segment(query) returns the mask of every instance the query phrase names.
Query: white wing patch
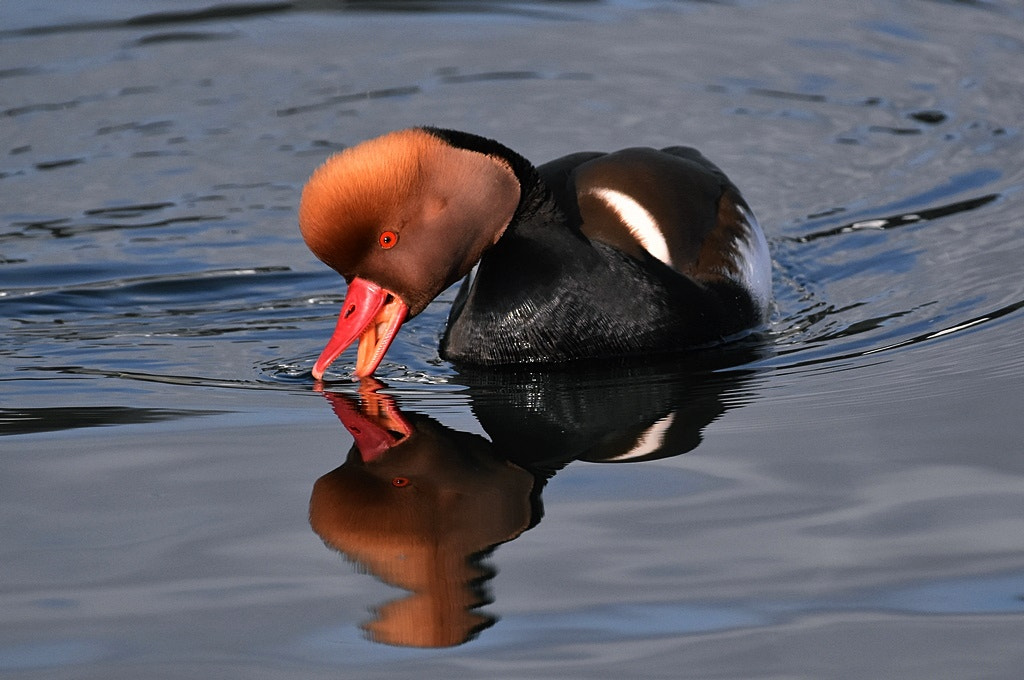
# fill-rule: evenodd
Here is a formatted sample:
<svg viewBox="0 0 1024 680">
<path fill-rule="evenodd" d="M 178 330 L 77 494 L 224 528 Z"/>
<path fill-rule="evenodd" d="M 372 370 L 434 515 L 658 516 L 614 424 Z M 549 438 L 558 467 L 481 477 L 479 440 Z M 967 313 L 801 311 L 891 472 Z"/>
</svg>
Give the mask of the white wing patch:
<svg viewBox="0 0 1024 680">
<path fill-rule="evenodd" d="M 660 419 L 644 431 L 638 439 L 637 443 L 628 451 L 606 460 L 619 462 L 643 457 L 655 452 L 663 445 L 665 437 L 675 418 L 675 413 L 673 412 Z"/>
<path fill-rule="evenodd" d="M 644 249 L 648 251 L 651 255 L 669 266 L 673 266 L 666 241 L 655 219 L 650 212 L 632 197 L 624 193 L 613 189 L 603 188 L 595 188 L 587 192 L 603 201 L 619 218 Z"/>
</svg>

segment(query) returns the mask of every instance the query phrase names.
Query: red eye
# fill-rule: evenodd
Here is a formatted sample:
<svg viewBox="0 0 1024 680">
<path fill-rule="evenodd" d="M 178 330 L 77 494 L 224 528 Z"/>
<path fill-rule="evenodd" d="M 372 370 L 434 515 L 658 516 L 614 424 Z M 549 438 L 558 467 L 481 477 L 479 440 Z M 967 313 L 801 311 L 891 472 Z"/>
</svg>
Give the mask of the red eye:
<svg viewBox="0 0 1024 680">
<path fill-rule="evenodd" d="M 393 247 L 397 244 L 398 236 L 394 231 L 383 231 L 379 237 L 379 245 L 385 249 L 389 249 Z"/>
<path fill-rule="evenodd" d="M 399 488 L 407 486 L 410 483 L 408 479 L 403 477 L 397 477 L 392 479 L 392 485 Z"/>
</svg>

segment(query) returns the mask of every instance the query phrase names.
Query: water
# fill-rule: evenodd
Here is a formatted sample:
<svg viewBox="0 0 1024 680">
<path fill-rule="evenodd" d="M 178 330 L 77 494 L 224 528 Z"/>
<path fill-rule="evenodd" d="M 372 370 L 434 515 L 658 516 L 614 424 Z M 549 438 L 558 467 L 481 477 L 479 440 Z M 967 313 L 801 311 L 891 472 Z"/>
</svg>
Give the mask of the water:
<svg viewBox="0 0 1024 680">
<path fill-rule="evenodd" d="M 0 10 L 0 434 L 0 672 L 10 678 L 263 677 L 677 678 L 681 677 L 1016 678 L 1024 662 L 1024 501 L 1022 208 L 1024 204 L 1024 15 L 1014 2 L 484 3 L 268 3 L 205 9 L 197 2 L 142 0 L 131 3 L 7 3 Z M 347 356 L 331 368 L 328 399 L 314 387 L 308 371 L 331 330 L 344 288 L 304 249 L 294 220 L 298 194 L 307 175 L 330 152 L 387 130 L 426 122 L 493 136 L 538 162 L 575 150 L 691 143 L 731 174 L 766 228 L 775 261 L 776 310 L 764 335 L 749 344 L 664 365 L 568 374 L 462 374 L 437 358 L 436 342 L 452 291 L 406 327 L 378 375 L 387 386 L 360 401 Z M 458 490 L 462 510 L 438 520 L 446 563 L 400 548 L 418 566 L 403 571 L 362 543 L 339 555 L 313 529 L 342 544 L 308 509 L 346 479 L 352 439 L 335 412 L 410 426 L 420 474 Z M 402 646 L 431 633 L 436 649 Z"/>
</svg>

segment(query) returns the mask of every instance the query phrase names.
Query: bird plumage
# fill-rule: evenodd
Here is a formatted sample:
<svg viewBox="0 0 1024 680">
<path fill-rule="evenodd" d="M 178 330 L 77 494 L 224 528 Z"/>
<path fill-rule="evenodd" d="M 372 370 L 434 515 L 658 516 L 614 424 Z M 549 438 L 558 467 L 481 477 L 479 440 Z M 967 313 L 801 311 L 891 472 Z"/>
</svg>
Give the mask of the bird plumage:
<svg viewBox="0 0 1024 680">
<path fill-rule="evenodd" d="M 764 236 L 735 185 L 699 152 L 686 147 L 632 148 L 610 153 L 580 152 L 537 167 L 498 142 L 464 132 L 417 127 L 369 141 L 329 159 L 312 177 L 304 192 L 300 216 L 303 235 L 315 254 L 350 280 L 369 281 L 381 289 L 379 305 L 404 304 L 412 317 L 442 290 L 469 273 L 452 308 L 439 348 L 443 358 L 466 364 L 549 363 L 669 351 L 720 342 L 765 321 L 770 297 L 770 262 Z M 365 328 L 352 326 L 334 348 L 364 335 Z M 313 373 L 334 359 L 326 349 Z M 357 375 L 377 368 L 361 358 Z M 347 303 L 335 337 L 342 329 Z"/>
</svg>

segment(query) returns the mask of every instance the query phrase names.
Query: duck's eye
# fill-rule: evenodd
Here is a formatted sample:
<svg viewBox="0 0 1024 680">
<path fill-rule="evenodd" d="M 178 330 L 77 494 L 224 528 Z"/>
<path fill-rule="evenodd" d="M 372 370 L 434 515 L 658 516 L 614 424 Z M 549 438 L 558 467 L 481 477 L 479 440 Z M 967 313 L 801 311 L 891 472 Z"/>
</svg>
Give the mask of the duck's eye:
<svg viewBox="0 0 1024 680">
<path fill-rule="evenodd" d="M 404 477 L 396 477 L 392 479 L 392 485 L 400 488 L 409 485 L 409 479 Z"/>
<path fill-rule="evenodd" d="M 389 249 L 393 247 L 397 244 L 398 237 L 397 233 L 390 231 L 383 231 L 379 237 L 379 245 L 384 249 Z"/>
</svg>

